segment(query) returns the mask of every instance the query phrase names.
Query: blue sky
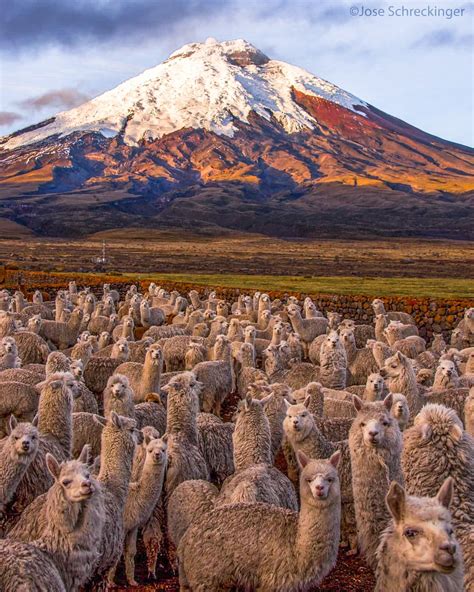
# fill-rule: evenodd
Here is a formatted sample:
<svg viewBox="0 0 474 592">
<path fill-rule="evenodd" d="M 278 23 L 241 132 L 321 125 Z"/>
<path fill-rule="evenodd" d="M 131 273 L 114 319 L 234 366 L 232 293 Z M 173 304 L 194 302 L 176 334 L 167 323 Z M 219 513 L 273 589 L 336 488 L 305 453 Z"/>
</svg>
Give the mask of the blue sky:
<svg viewBox="0 0 474 592">
<path fill-rule="evenodd" d="M 473 43 L 474 3 L 451 0 L 421 1 L 265 0 L 21 0 L 4 3 L 0 22 L 0 135 L 46 118 L 57 112 L 74 106 L 161 62 L 175 49 L 188 42 L 202 41 L 211 36 L 218 39 L 245 38 L 273 58 L 296 64 L 334 83 L 383 110 L 435 135 L 467 145 L 473 145 Z M 425 14 L 406 13 L 410 10 L 424 10 Z"/>
</svg>

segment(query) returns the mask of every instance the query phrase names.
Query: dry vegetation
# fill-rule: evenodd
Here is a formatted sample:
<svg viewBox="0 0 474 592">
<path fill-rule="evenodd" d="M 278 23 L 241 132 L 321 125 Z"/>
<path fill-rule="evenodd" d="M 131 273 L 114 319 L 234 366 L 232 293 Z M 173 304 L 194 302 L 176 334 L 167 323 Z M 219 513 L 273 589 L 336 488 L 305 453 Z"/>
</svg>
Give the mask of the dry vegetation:
<svg viewBox="0 0 474 592">
<path fill-rule="evenodd" d="M 457 278 L 474 278 L 474 246 L 472 242 L 395 240 L 377 241 L 330 240 L 292 241 L 280 240 L 260 235 L 242 235 L 231 233 L 220 236 L 193 235 L 187 232 L 134 230 L 104 232 L 79 241 L 31 238 L 23 235 L 15 235 L 12 227 L 2 236 L 9 240 L 0 240 L 0 263 L 16 264 L 25 269 L 48 271 L 94 271 L 97 267 L 93 260 L 101 253 L 103 238 L 107 241 L 107 271 L 126 273 L 141 273 L 273 275 L 321 277 L 335 276 L 346 277 Z"/>
</svg>

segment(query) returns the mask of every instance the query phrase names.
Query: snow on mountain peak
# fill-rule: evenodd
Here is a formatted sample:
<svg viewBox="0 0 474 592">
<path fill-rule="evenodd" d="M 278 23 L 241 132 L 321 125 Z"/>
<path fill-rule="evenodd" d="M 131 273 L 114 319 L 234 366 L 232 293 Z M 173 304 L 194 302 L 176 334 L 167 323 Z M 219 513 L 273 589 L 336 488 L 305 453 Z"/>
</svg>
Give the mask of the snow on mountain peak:
<svg viewBox="0 0 474 592">
<path fill-rule="evenodd" d="M 355 105 L 366 105 L 361 100 L 332 84 L 290 64 L 270 59 L 253 45 L 242 39 L 220 42 L 210 37 L 203 43 L 190 43 L 173 52 L 167 60 L 74 109 L 60 113 L 49 123 L 10 137 L 2 148 L 9 149 L 39 141 L 56 134 L 63 136 L 79 131 L 96 131 L 108 136 L 122 132 L 126 143 L 136 144 L 143 139 L 151 140 L 184 128 L 202 128 L 222 135 L 233 136 L 237 129 L 233 122 L 237 119 L 246 123 L 252 111 L 269 121 L 272 117 L 289 133 L 314 128 L 315 120 L 293 100 L 293 89 L 312 96 L 321 97 L 354 111 Z"/>
</svg>

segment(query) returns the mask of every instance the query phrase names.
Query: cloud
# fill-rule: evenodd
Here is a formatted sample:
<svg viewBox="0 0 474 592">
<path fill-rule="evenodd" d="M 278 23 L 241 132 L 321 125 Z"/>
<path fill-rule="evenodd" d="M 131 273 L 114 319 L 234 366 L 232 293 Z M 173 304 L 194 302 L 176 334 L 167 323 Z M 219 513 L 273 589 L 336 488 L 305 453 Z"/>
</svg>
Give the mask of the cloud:
<svg viewBox="0 0 474 592">
<path fill-rule="evenodd" d="M 413 47 L 418 48 L 445 48 L 450 47 L 470 49 L 474 41 L 474 36 L 471 34 L 459 34 L 454 30 L 447 28 L 442 28 L 431 31 L 420 38 L 413 44 Z"/>
<path fill-rule="evenodd" d="M 75 89 L 65 88 L 66 89 L 53 90 L 38 96 L 27 99 L 18 103 L 24 108 L 36 111 L 49 107 L 53 107 L 59 109 L 70 109 L 83 103 L 89 99 L 90 97 Z"/>
<path fill-rule="evenodd" d="M 19 2 L 4 2 L 0 24 L 0 48 L 5 51 L 20 50 L 56 45 L 74 47 L 81 43 L 91 41 L 102 43 L 116 39 L 125 44 L 144 36 L 156 36 L 168 34 L 173 26 L 183 21 L 220 12 L 231 5 L 234 0 L 78 0 L 74 1 L 42 0 L 23 0 Z"/>
<path fill-rule="evenodd" d="M 23 118 L 21 114 L 13 112 L 7 111 L 0 111 L 0 126 L 7 126 L 12 124 L 22 119 Z"/>
</svg>

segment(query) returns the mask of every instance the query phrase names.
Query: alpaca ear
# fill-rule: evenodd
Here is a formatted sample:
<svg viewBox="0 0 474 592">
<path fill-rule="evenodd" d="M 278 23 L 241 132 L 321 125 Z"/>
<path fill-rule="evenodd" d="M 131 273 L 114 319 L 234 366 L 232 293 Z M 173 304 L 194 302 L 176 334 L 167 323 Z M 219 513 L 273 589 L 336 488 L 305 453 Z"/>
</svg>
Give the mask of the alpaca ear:
<svg viewBox="0 0 474 592">
<path fill-rule="evenodd" d="M 270 401 L 273 397 L 273 393 L 270 393 L 270 394 L 263 398 L 259 400 L 260 405 L 263 407 L 270 402 Z"/>
<path fill-rule="evenodd" d="M 449 433 L 456 442 L 460 441 L 463 435 L 463 430 L 460 425 L 454 424 L 450 427 Z"/>
<path fill-rule="evenodd" d="M 39 419 L 39 415 L 37 412 L 36 414 L 31 422 L 34 427 L 37 427 L 38 425 Z"/>
<path fill-rule="evenodd" d="M 168 441 L 168 434 L 165 432 L 161 438 L 162 442 L 167 443 Z"/>
<path fill-rule="evenodd" d="M 89 461 L 91 452 L 91 445 L 86 443 L 83 447 L 81 452 L 78 458 L 78 461 L 83 463 L 88 465 Z"/>
<path fill-rule="evenodd" d="M 247 394 L 244 401 L 245 410 L 248 411 L 252 402 L 252 395 L 249 393 L 247 393 Z"/>
<path fill-rule="evenodd" d="M 363 402 L 358 396 L 354 394 L 353 397 L 353 404 L 356 410 L 356 411 L 360 411 L 362 408 L 364 404 Z"/>
<path fill-rule="evenodd" d="M 454 481 L 452 477 L 448 477 L 444 482 L 438 492 L 436 497 L 442 506 L 449 509 L 452 499 L 454 491 Z"/>
<path fill-rule="evenodd" d="M 93 417 L 93 421 L 94 421 L 99 425 L 103 427 L 105 426 L 107 422 L 105 418 L 96 414 L 94 414 Z"/>
<path fill-rule="evenodd" d="M 305 399 L 303 405 L 307 408 L 309 408 L 311 402 L 311 398 L 308 394 Z"/>
<path fill-rule="evenodd" d="M 385 398 L 383 402 L 385 407 L 388 411 L 390 411 L 393 404 L 393 394 L 391 393 L 389 393 Z"/>
<path fill-rule="evenodd" d="M 286 409 L 290 408 L 292 405 L 285 397 L 284 401 Z"/>
<path fill-rule="evenodd" d="M 397 351 L 395 355 L 395 356 L 400 362 L 403 361 L 403 356 L 400 351 Z"/>
<path fill-rule="evenodd" d="M 10 415 L 9 421 L 6 427 L 7 427 L 8 436 L 14 430 L 18 423 L 14 415 L 12 415 L 14 414 Z"/>
<path fill-rule="evenodd" d="M 46 455 L 46 463 L 48 470 L 53 478 L 57 481 L 59 477 L 60 471 L 60 465 L 56 459 L 52 454 L 48 453 Z"/>
<path fill-rule="evenodd" d="M 331 457 L 329 458 L 329 462 L 336 468 L 337 468 L 340 462 L 341 456 L 341 452 L 342 451 L 338 450 L 337 451 L 333 453 Z"/>
<path fill-rule="evenodd" d="M 431 426 L 427 423 L 423 423 L 421 426 L 421 431 L 422 439 L 425 440 L 429 440 L 431 437 L 432 431 Z"/>
<path fill-rule="evenodd" d="M 298 463 L 302 470 L 310 461 L 309 457 L 302 451 L 301 450 L 297 451 L 297 457 Z"/>
<path fill-rule="evenodd" d="M 399 522 L 403 519 L 405 508 L 405 490 L 396 481 L 392 481 L 388 492 L 386 496 L 386 504 L 395 522 Z"/>
</svg>

